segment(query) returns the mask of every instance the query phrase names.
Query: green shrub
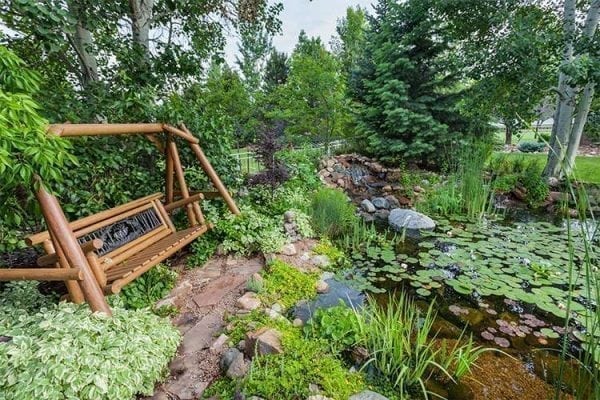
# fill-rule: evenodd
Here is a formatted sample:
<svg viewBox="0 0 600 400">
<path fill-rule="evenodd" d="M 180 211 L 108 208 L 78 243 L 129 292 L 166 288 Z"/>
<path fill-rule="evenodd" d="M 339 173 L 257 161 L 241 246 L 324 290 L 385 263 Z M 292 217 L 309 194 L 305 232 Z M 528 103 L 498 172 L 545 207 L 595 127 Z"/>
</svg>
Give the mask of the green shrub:
<svg viewBox="0 0 600 400">
<path fill-rule="evenodd" d="M 279 251 L 287 240 L 282 229 L 281 217 L 272 217 L 259 213 L 252 209 L 246 206 L 241 208 L 241 215 L 226 214 L 225 217 L 217 222 L 215 230 L 218 237 L 222 240 L 222 244 L 225 251 L 246 255 L 261 251 L 267 253 Z"/>
<path fill-rule="evenodd" d="M 430 377 L 457 379 L 456 375 L 451 375 L 454 370 L 464 375 L 465 363 L 470 367 L 482 349 L 473 346 L 470 339 L 468 345 L 457 345 L 451 348 L 434 345 L 435 336 L 431 331 L 435 317 L 434 302 L 424 314 L 402 291 L 394 298 L 390 298 L 387 304 L 383 306 L 370 299 L 367 307 L 358 315 L 360 342 L 370 351 L 371 359 L 368 363 L 387 379 L 392 386 L 403 393 L 419 391 L 427 398 L 425 382 Z M 455 367 L 460 364 L 460 368 Z"/>
<path fill-rule="evenodd" d="M 519 143 L 517 147 L 519 151 L 523 152 L 524 153 L 534 153 L 543 151 L 546 146 L 546 144 L 542 142 L 528 141 L 524 141 Z"/>
<path fill-rule="evenodd" d="M 448 216 L 459 215 L 462 211 L 462 198 L 455 177 L 451 176 L 448 181 L 435 187 L 433 191 L 428 191 L 423 199 L 415 204 L 417 210 L 428 215 L 441 215 Z"/>
<path fill-rule="evenodd" d="M 0 398 L 19 400 L 74 399 L 93 400 L 134 399 L 136 395 L 152 395 L 156 382 L 165 377 L 168 363 L 175 354 L 180 340 L 179 332 L 168 320 L 158 317 L 147 310 L 136 311 L 113 308 L 113 316 L 109 318 L 101 314 L 92 314 L 86 305 L 79 306 L 68 303 L 52 305 L 34 312 L 16 303 L 10 304 L 19 294 L 19 290 L 9 289 L 3 293 L 0 308 L 0 332 L 13 340 L 0 346 Z"/>
<path fill-rule="evenodd" d="M 341 191 L 333 189 L 324 188 L 317 191 L 312 198 L 311 207 L 311 217 L 316 230 L 321 235 L 334 239 L 341 237 L 343 234 L 348 232 L 353 220 L 357 218 L 355 215 L 355 208 L 349 201 L 346 195 Z"/>
<path fill-rule="evenodd" d="M 324 309 L 318 309 L 304 328 L 304 331 L 308 337 L 323 339 L 330 347 L 332 353 L 336 354 L 353 346 L 359 341 L 358 328 L 358 321 L 354 310 L 345 305 L 341 305 Z"/>
<path fill-rule="evenodd" d="M 279 303 L 284 307 L 288 308 L 294 305 L 300 300 L 305 299 L 309 299 L 316 296 L 316 284 L 318 277 L 314 274 L 306 274 L 287 264 L 279 260 L 276 260 L 268 266 L 266 273 L 263 273 L 264 282 L 263 285 L 263 290 L 260 296 L 264 303 L 268 304 Z"/>
<path fill-rule="evenodd" d="M 191 245 L 191 254 L 187 257 L 186 263 L 189 268 L 193 268 L 203 266 L 214 254 L 218 246 L 218 242 L 213 231 L 210 231 L 205 234 L 199 238 L 194 241 Z"/>
<path fill-rule="evenodd" d="M 165 297 L 174 286 L 177 279 L 177 273 L 164 264 L 159 264 L 151 269 L 123 288 L 121 293 L 121 297 L 126 308 L 135 310 L 154 306 L 155 302 Z"/>
<path fill-rule="evenodd" d="M 549 189 L 548 185 L 537 168 L 532 168 L 530 172 L 525 172 L 521 177 L 521 182 L 526 190 L 526 201 L 530 206 L 537 207 L 545 201 L 549 194 Z"/>
</svg>

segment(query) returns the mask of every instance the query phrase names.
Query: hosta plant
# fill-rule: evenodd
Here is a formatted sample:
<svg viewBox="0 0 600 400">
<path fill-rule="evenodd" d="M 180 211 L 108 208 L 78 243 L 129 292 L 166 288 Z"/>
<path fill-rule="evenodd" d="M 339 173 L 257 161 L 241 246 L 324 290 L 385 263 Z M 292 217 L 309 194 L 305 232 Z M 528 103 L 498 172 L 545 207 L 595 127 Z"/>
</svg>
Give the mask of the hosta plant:
<svg viewBox="0 0 600 400">
<path fill-rule="evenodd" d="M 114 307 L 112 317 L 91 313 L 87 306 L 63 303 L 42 308 L 35 313 L 4 301 L 0 306 L 0 332 L 11 340 L 0 345 L 0 399 L 23 400 L 54 400 L 71 399 L 92 400 L 133 399 L 137 394 L 152 395 L 156 382 L 164 378 L 169 362 L 176 352 L 181 338 L 177 330 L 168 320 L 159 317 L 147 310 L 132 311 Z M 14 298 L 10 288 L 1 295 Z"/>
</svg>

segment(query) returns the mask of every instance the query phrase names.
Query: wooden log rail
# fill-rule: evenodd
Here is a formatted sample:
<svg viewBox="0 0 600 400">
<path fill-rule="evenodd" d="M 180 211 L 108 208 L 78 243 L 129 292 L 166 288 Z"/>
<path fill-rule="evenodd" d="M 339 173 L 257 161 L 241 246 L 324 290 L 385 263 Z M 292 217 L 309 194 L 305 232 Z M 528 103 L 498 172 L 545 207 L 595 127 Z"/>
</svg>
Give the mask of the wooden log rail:
<svg viewBox="0 0 600 400">
<path fill-rule="evenodd" d="M 66 269 L 58 268 L 39 268 L 34 267 L 30 268 L 6 268 L 0 269 L 0 281 L 29 280 L 54 281 L 81 281 L 83 277 L 82 271 L 78 268 L 70 268 Z"/>
</svg>

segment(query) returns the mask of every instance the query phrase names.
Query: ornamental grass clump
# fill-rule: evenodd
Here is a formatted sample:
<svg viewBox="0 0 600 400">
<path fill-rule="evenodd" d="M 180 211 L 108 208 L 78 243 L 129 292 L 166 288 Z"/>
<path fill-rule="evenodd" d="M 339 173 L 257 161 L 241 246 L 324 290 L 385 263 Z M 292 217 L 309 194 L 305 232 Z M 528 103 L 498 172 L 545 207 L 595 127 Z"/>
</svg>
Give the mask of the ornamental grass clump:
<svg viewBox="0 0 600 400">
<path fill-rule="evenodd" d="M 358 319 L 359 344 L 364 345 L 372 356 L 363 369 L 370 365 L 397 390 L 404 394 L 420 392 L 427 398 L 429 394 L 424 383 L 430 378 L 455 381 L 467 373 L 483 349 L 472 345 L 471 338 L 464 344 L 448 346 L 436 342 L 435 334 L 431 331 L 435 316 L 433 302 L 424 314 L 403 292 L 395 297 L 391 297 L 385 306 L 377 304 L 372 298 L 361 312 L 357 311 Z M 459 342 L 464 341 L 460 337 Z"/>
<path fill-rule="evenodd" d="M 166 319 L 160 318 L 147 309 L 137 311 L 114 308 L 112 317 L 91 313 L 87 305 L 77 305 L 68 303 L 48 304 L 36 311 L 29 310 L 10 300 L 15 298 L 28 285 L 30 291 L 35 291 L 35 284 L 12 284 L 1 294 L 0 313 L 0 332 L 11 340 L 0 344 L 0 399 L 24 400 L 39 399 L 58 400 L 66 399 L 95 400 L 132 399 L 139 395 L 152 395 L 155 383 L 166 376 L 168 364 L 175 354 L 180 341 L 178 330 Z"/>
<path fill-rule="evenodd" d="M 344 193 L 338 190 L 325 188 L 316 192 L 312 198 L 311 207 L 311 215 L 314 227 L 318 233 L 331 239 L 336 239 L 347 233 L 352 226 L 353 221 L 357 218 L 355 214 L 355 208 Z"/>
</svg>

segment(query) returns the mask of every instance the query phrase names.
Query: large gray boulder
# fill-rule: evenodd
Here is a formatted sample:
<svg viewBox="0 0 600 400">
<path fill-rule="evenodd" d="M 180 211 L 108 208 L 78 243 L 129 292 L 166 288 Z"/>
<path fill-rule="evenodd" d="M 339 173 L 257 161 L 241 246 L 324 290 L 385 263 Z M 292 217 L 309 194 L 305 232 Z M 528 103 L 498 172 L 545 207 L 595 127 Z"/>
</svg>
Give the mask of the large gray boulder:
<svg viewBox="0 0 600 400">
<path fill-rule="evenodd" d="M 405 229 L 408 236 L 414 237 L 418 237 L 421 230 L 433 230 L 436 226 L 435 222 L 427 216 L 413 210 L 397 208 L 391 211 L 388 220 L 388 224 L 393 230 L 401 232 Z"/>
</svg>

